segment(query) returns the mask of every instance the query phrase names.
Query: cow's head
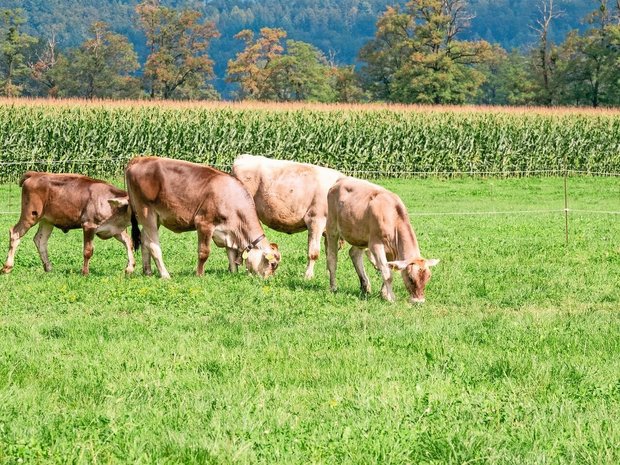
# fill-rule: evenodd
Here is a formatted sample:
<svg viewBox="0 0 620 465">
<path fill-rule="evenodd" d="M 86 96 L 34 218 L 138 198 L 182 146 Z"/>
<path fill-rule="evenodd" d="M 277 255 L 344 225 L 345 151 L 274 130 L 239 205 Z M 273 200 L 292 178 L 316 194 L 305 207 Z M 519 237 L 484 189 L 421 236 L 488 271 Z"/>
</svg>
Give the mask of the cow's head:
<svg viewBox="0 0 620 465">
<path fill-rule="evenodd" d="M 271 243 L 267 250 L 260 248 L 253 248 L 247 253 L 246 266 L 251 273 L 256 274 L 264 278 L 268 278 L 269 276 L 273 275 L 279 264 L 281 257 L 277 244 Z"/>
<path fill-rule="evenodd" d="M 388 265 L 393 269 L 401 271 L 402 278 L 410 296 L 409 303 L 423 303 L 425 299 L 424 293 L 426 285 L 430 279 L 432 274 L 430 268 L 440 263 L 438 259 L 431 259 L 415 258 L 413 259 L 388 262 Z"/>
</svg>

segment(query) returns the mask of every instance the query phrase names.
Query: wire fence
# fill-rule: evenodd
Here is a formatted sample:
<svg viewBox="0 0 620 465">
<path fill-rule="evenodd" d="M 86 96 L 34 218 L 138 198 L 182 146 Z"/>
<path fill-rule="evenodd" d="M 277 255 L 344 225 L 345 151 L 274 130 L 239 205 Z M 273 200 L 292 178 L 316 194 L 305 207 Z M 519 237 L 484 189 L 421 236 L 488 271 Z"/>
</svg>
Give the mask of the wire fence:
<svg viewBox="0 0 620 465">
<path fill-rule="evenodd" d="M 618 194 L 618 209 L 584 208 L 570 208 L 571 202 L 569 179 L 576 177 L 593 177 L 620 178 L 620 173 L 612 172 L 601 172 L 552 168 L 554 169 L 541 169 L 462 171 L 417 171 L 339 170 L 346 175 L 367 179 L 391 178 L 402 179 L 420 179 L 437 178 L 442 179 L 465 178 L 475 178 L 489 181 L 500 178 L 544 177 L 563 178 L 562 192 L 558 192 L 558 208 L 503 209 L 488 211 L 409 211 L 410 215 L 416 217 L 446 217 L 455 216 L 471 217 L 513 215 L 565 215 L 565 236 L 567 242 L 569 237 L 569 214 L 576 213 L 583 215 L 606 215 L 615 216 L 620 215 L 620 182 Z M 0 215 L 20 215 L 21 191 L 18 182 L 24 172 L 29 170 L 59 173 L 78 173 L 101 178 L 121 186 L 123 185 L 123 172 L 129 158 L 102 158 L 98 159 L 44 160 L 21 160 L 0 162 Z M 231 172 L 232 165 L 209 165 L 226 172 Z"/>
</svg>

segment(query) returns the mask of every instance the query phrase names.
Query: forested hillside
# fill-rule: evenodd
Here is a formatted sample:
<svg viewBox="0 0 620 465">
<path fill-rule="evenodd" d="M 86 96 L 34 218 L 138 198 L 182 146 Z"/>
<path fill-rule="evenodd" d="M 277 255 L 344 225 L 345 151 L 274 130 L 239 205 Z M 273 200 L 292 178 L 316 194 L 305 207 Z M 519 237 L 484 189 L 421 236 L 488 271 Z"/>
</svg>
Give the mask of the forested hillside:
<svg viewBox="0 0 620 465">
<path fill-rule="evenodd" d="M 387 5 L 396 4 L 397 0 L 168 0 L 161 3 L 174 7 L 188 7 L 199 11 L 216 21 L 221 37 L 212 43 L 210 53 L 215 61 L 215 70 L 220 79 L 224 76 L 227 61 L 242 48 L 242 44 L 233 38 L 234 34 L 245 28 L 257 30 L 262 27 L 280 27 L 286 30 L 289 38 L 311 43 L 342 64 L 354 62 L 359 50 L 373 35 L 377 18 Z M 55 33 L 61 47 L 76 46 L 84 40 L 93 21 L 99 20 L 108 22 L 113 30 L 129 37 L 142 61 L 148 53 L 141 32 L 136 29 L 134 20 L 136 0 L 49 0 L 44 2 L 37 0 L 3 0 L 8 8 L 21 7 L 26 11 L 30 32 L 43 37 Z M 462 35 L 466 39 L 484 39 L 492 43 L 499 43 L 506 49 L 528 45 L 536 40 L 530 27 L 539 15 L 538 0 L 471 0 L 471 9 L 475 17 L 471 22 L 471 28 Z M 583 17 L 597 6 L 592 0 L 559 0 L 558 5 L 564 15 L 556 21 L 551 32 L 554 40 L 562 40 L 567 31 L 580 26 Z"/>
</svg>

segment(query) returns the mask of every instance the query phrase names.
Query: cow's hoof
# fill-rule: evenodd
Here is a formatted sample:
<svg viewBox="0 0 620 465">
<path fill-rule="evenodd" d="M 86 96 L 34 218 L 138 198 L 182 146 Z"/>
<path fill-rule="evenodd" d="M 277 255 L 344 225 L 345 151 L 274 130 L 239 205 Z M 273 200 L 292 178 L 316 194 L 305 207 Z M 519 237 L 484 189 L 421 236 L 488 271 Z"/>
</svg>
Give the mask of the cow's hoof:
<svg viewBox="0 0 620 465">
<path fill-rule="evenodd" d="M 134 271 L 134 267 L 128 267 L 124 270 L 125 274 L 129 275 L 133 273 Z"/>
<path fill-rule="evenodd" d="M 167 273 L 161 275 L 161 279 L 168 280 L 172 279 L 171 278 L 171 276 Z"/>
<path fill-rule="evenodd" d="M 153 274 L 152 270 L 148 269 L 147 271 L 147 269 L 143 269 L 143 275 L 146 276 L 152 276 Z"/>
<path fill-rule="evenodd" d="M 333 287 L 330 287 L 331 292 L 335 292 L 333 293 L 337 292 L 337 287 L 335 286 L 331 286 Z"/>
<path fill-rule="evenodd" d="M 3 274 L 7 274 L 11 272 L 13 268 L 12 266 L 6 266 L 6 265 L 2 268 L 1 273 Z"/>
<path fill-rule="evenodd" d="M 306 280 L 310 280 L 314 278 L 314 272 L 312 271 L 307 271 L 304 276 L 304 277 Z"/>
<path fill-rule="evenodd" d="M 45 272 L 51 272 L 52 270 L 52 266 L 50 265 L 44 265 L 43 267 Z"/>
<path fill-rule="evenodd" d="M 89 274 L 89 270 L 82 270 L 81 274 L 84 276 L 88 276 Z"/>
</svg>

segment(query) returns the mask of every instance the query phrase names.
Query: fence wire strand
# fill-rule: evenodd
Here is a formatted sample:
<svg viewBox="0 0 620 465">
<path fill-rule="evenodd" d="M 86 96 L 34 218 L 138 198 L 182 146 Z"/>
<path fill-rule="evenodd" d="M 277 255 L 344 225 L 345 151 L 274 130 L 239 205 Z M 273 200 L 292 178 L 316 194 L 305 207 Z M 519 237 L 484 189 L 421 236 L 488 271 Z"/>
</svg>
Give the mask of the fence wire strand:
<svg viewBox="0 0 620 465">
<path fill-rule="evenodd" d="M 567 176 L 620 177 L 620 173 L 614 172 L 565 169 L 560 168 L 544 169 L 528 169 L 506 170 L 425 171 L 401 170 L 353 170 L 334 168 L 346 175 L 351 176 L 371 178 L 429 178 L 433 177 L 446 178 L 459 176 L 482 177 L 517 177 L 540 176 Z M 54 171 L 63 165 L 69 167 L 99 165 L 113 165 L 119 169 L 118 175 L 122 174 L 125 165 L 129 162 L 130 158 L 101 158 L 93 159 L 35 160 L 0 161 L 0 183 L 8 187 L 5 199 L 6 210 L 0 211 L 0 215 L 11 215 L 18 214 L 20 190 L 15 183 L 21 174 L 14 173 L 7 175 L 2 168 L 23 166 L 29 169 L 44 169 Z M 573 209 L 557 209 L 484 211 L 434 212 L 421 212 L 413 211 L 409 212 L 410 216 L 418 217 L 423 216 L 431 217 L 452 216 L 489 216 L 512 215 L 541 215 L 569 213 L 612 215 L 620 215 L 620 211 Z M 210 164 L 208 165 L 229 173 L 232 169 L 232 164 Z"/>
</svg>

